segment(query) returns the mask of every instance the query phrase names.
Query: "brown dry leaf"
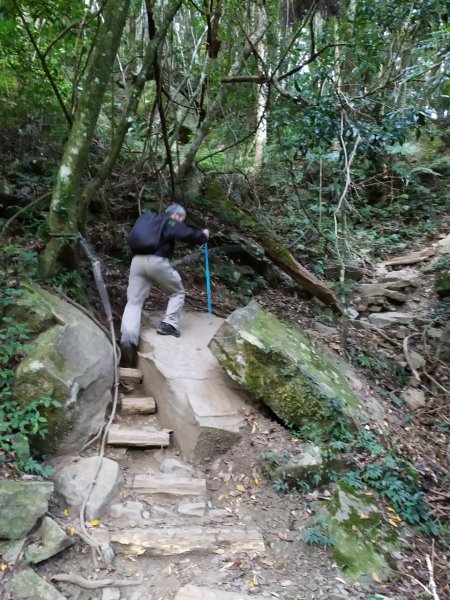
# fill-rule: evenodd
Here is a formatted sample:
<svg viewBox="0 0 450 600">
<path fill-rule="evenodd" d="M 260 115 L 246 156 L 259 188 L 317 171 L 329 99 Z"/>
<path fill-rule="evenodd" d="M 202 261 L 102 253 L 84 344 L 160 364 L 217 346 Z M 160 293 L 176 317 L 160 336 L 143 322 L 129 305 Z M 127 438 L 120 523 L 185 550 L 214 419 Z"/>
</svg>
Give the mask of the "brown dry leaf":
<svg viewBox="0 0 450 600">
<path fill-rule="evenodd" d="M 245 492 L 246 490 L 246 488 L 241 484 L 236 484 L 236 489 L 241 492 Z"/>
<path fill-rule="evenodd" d="M 374 572 L 372 574 L 372 578 L 375 582 L 379 583 L 383 583 L 382 582 L 379 576 Z"/>
<path fill-rule="evenodd" d="M 288 587 L 294 585 L 293 581 L 292 581 L 288 579 L 286 580 L 284 580 L 279 584 L 283 587 Z"/>
</svg>

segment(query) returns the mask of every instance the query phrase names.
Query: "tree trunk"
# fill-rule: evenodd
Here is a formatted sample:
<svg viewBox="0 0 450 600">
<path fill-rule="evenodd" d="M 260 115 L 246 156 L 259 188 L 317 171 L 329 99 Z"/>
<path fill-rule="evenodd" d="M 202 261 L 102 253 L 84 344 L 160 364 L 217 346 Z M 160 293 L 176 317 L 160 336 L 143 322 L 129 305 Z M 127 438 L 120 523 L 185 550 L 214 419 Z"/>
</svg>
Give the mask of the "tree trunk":
<svg viewBox="0 0 450 600">
<path fill-rule="evenodd" d="M 191 145 L 177 171 L 177 179 L 181 181 L 192 166 L 198 151 L 208 132 L 215 118 L 222 108 L 228 90 L 227 83 L 222 83 L 219 88 L 216 97 L 208 111 Z M 265 34 L 267 27 L 267 18 L 264 6 L 257 6 L 258 15 L 256 31 L 250 36 L 249 40 L 241 54 L 234 62 L 229 72 L 229 77 L 236 76 L 240 71 L 245 61 L 249 58 L 254 48 Z"/>
<path fill-rule="evenodd" d="M 272 262 L 322 302 L 340 311 L 340 307 L 338 299 L 332 290 L 322 281 L 300 264 L 292 255 L 273 235 L 265 226 L 248 213 L 234 205 L 229 199 L 217 180 L 210 180 L 206 185 L 205 196 L 195 198 L 195 206 L 206 210 L 219 217 L 223 223 L 231 225 L 259 242 Z"/>
<path fill-rule="evenodd" d="M 98 170 L 94 178 L 90 181 L 82 195 L 79 220 L 80 222 L 80 227 L 84 227 L 90 202 L 96 191 L 104 182 L 111 172 L 118 158 L 124 142 L 126 134 L 134 120 L 138 109 L 139 101 L 141 96 L 150 71 L 157 56 L 158 49 L 165 37 L 168 29 L 176 13 L 182 4 L 182 0 L 175 0 L 168 11 L 158 32 L 154 38 L 148 42 L 141 70 L 137 76 L 131 89 L 127 107 L 120 122 L 118 123 L 112 143 L 108 154 Z"/>
<path fill-rule="evenodd" d="M 48 218 L 50 237 L 41 259 L 41 270 L 44 277 L 52 276 L 60 270 L 68 254 L 73 255 L 72 248 L 77 232 L 77 207 L 81 192 L 82 178 L 86 170 L 89 151 L 106 88 L 107 87 L 125 23 L 130 0 L 124 0 L 119 3 L 110 2 L 106 3 L 95 46 L 87 72 L 74 121 L 64 152 L 55 184 Z"/>
</svg>

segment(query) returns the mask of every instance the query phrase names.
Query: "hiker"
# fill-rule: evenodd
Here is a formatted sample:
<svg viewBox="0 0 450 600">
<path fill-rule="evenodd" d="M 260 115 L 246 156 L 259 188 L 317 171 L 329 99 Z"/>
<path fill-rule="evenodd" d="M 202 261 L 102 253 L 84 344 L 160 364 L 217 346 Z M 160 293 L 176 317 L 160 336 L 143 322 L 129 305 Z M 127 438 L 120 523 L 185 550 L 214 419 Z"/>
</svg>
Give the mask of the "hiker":
<svg viewBox="0 0 450 600">
<path fill-rule="evenodd" d="M 127 292 L 127 303 L 123 314 L 121 326 L 121 366 L 135 368 L 137 363 L 137 348 L 139 337 L 141 315 L 143 304 L 151 287 L 155 285 L 170 296 L 166 313 L 157 330 L 160 335 L 181 336 L 178 325 L 185 298 L 185 292 L 179 273 L 168 263 L 172 256 L 176 240 L 192 244 L 205 244 L 209 237 L 209 230 L 192 228 L 185 224 L 186 211 L 180 204 L 174 203 L 168 207 L 163 217 L 146 212 L 138 218 L 129 236 L 129 242 L 133 255 L 130 270 Z"/>
</svg>

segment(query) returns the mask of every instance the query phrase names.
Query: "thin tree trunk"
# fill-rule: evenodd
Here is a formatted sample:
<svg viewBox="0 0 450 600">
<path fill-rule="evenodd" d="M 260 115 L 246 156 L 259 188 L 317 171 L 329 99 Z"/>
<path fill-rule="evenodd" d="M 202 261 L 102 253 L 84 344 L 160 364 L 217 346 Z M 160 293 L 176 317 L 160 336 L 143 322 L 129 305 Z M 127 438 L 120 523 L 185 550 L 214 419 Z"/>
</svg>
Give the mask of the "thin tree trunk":
<svg viewBox="0 0 450 600">
<path fill-rule="evenodd" d="M 106 3 L 96 43 L 83 87 L 74 121 L 64 152 L 55 184 L 48 218 L 50 239 L 41 258 L 41 270 L 44 277 L 52 276 L 60 270 L 67 254 L 72 255 L 71 248 L 77 232 L 77 209 L 80 196 L 82 178 L 86 171 L 90 145 L 94 134 L 105 91 L 109 81 L 116 54 L 118 50 L 128 11 L 130 0 L 123 0 L 119 3 L 111 2 Z"/>
<path fill-rule="evenodd" d="M 175 0 L 168 11 L 159 30 L 154 39 L 148 42 L 141 70 L 137 76 L 131 90 L 127 107 L 123 116 L 116 128 L 115 135 L 108 154 L 98 170 L 94 178 L 89 182 L 82 196 L 80 211 L 80 225 L 84 226 L 86 219 L 88 207 L 96 191 L 104 182 L 111 172 L 118 158 L 123 145 L 126 134 L 136 116 L 140 98 L 157 54 L 158 48 L 164 39 L 168 29 L 176 13 L 182 4 L 182 0 Z"/>
<path fill-rule="evenodd" d="M 177 172 L 177 179 L 182 180 L 192 166 L 198 151 L 208 132 L 214 120 L 222 108 L 222 105 L 228 91 L 227 84 L 221 83 L 215 99 L 202 122 L 192 143 L 184 159 L 180 165 Z M 229 77 L 236 76 L 240 71 L 244 63 L 251 54 L 254 48 L 262 38 L 267 28 L 267 18 L 265 10 L 263 6 L 257 6 L 258 15 L 257 28 L 250 38 L 241 55 L 234 62 L 229 72 Z"/>
<path fill-rule="evenodd" d="M 255 154 L 253 171 L 254 175 L 258 175 L 262 168 L 267 137 L 267 119 L 266 114 L 268 95 L 268 90 L 266 85 L 263 84 L 259 86 L 257 94 L 256 121 L 257 125 L 257 130 L 255 136 Z M 265 35 L 257 45 L 257 52 L 263 64 L 264 69 L 267 57 L 267 45 Z"/>
</svg>

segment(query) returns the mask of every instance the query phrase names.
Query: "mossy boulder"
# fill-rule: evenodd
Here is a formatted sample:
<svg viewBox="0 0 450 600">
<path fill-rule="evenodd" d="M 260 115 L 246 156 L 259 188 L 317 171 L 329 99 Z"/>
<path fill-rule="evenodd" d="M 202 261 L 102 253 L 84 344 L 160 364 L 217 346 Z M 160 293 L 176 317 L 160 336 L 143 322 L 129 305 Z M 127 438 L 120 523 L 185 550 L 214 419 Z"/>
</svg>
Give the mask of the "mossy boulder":
<svg viewBox="0 0 450 600">
<path fill-rule="evenodd" d="M 0 539 L 6 539 L 13 540 L 22 539 L 35 525 L 38 520 L 48 509 L 48 502 L 53 492 L 54 488 L 53 483 L 41 481 L 16 481 L 4 480 L 0 482 Z"/>
<path fill-rule="evenodd" d="M 441 297 L 446 297 L 450 296 L 450 271 L 443 271 L 436 276 L 434 288 L 437 293 Z"/>
<path fill-rule="evenodd" d="M 388 579 L 392 576 L 394 561 L 391 555 L 400 549 L 400 540 L 397 531 L 385 522 L 371 495 L 367 496 L 362 492 L 356 492 L 343 484 L 338 484 L 330 500 L 321 503 L 320 512 L 325 526 L 329 533 L 333 543 L 332 550 L 335 561 L 345 578 L 349 581 L 370 582 L 374 577 L 384 580 Z"/>
<path fill-rule="evenodd" d="M 349 385 L 340 367 L 318 347 L 314 345 L 309 337 L 296 326 L 282 322 L 252 301 L 249 305 L 234 312 L 221 326 L 211 341 L 209 347 L 227 373 L 255 397 L 270 407 L 277 417 L 298 427 L 313 422 L 321 427 L 332 422 L 336 417 L 336 411 L 349 419 L 350 424 L 357 413 L 359 402 Z"/>
<path fill-rule="evenodd" d="M 49 396 L 60 403 L 59 407 L 51 406 L 42 410 L 48 422 L 48 432 L 45 439 L 38 437 L 32 440 L 32 446 L 46 455 L 64 454 L 78 451 L 91 436 L 97 432 L 104 419 L 106 409 L 111 399 L 111 388 L 113 381 L 113 349 L 105 334 L 83 313 L 71 305 L 37 286 L 24 285 L 17 303 L 8 312 L 16 321 L 26 324 L 35 337 L 26 347 L 26 356 L 16 370 L 13 392 L 17 403 L 24 405 Z"/>
</svg>

